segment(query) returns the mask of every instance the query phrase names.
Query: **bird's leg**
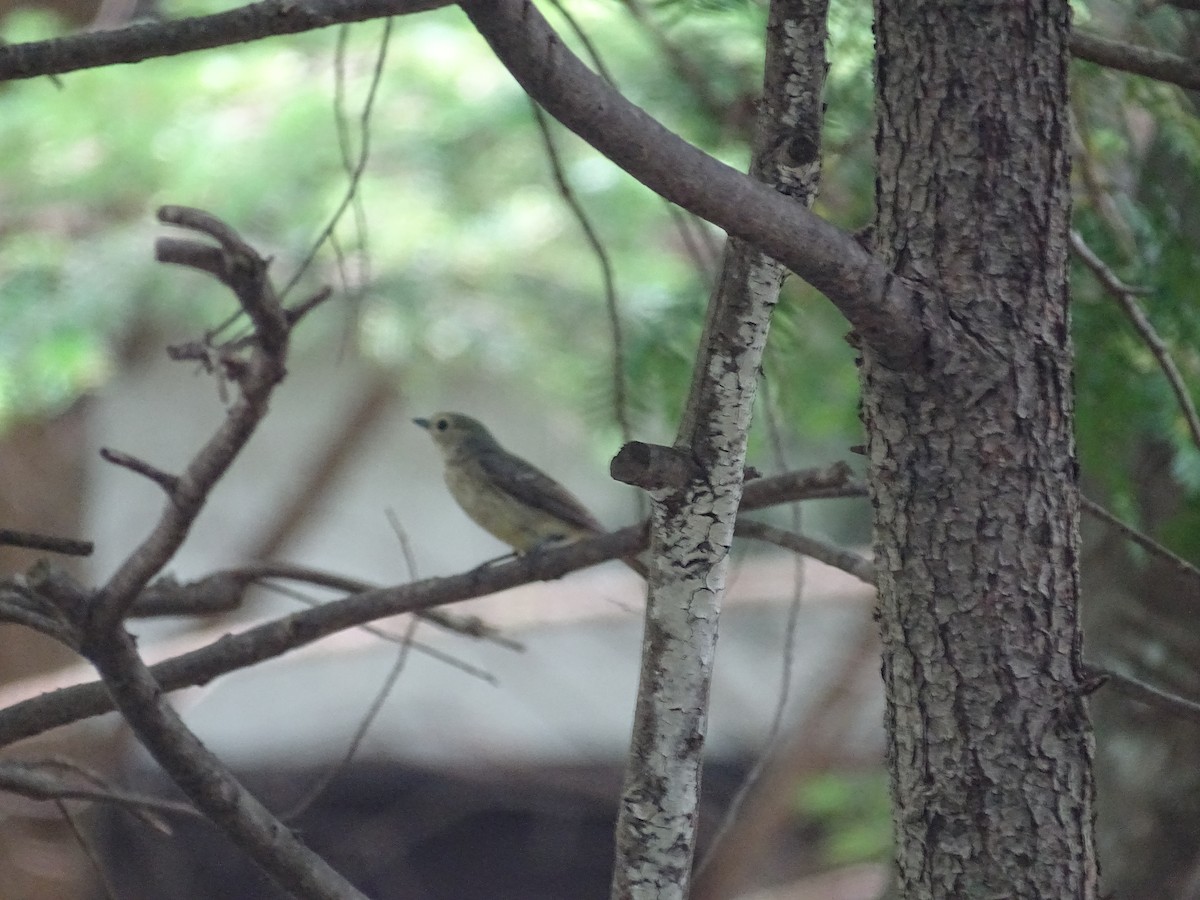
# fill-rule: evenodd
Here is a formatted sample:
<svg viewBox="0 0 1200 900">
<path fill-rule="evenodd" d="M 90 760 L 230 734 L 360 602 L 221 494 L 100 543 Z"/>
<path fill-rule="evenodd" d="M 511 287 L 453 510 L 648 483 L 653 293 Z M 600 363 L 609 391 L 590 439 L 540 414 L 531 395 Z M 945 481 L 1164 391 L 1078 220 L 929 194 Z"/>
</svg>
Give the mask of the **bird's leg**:
<svg viewBox="0 0 1200 900">
<path fill-rule="evenodd" d="M 484 561 L 475 567 L 475 571 L 487 569 L 515 559 L 519 559 L 521 554 L 514 550 L 504 554 Z"/>
</svg>

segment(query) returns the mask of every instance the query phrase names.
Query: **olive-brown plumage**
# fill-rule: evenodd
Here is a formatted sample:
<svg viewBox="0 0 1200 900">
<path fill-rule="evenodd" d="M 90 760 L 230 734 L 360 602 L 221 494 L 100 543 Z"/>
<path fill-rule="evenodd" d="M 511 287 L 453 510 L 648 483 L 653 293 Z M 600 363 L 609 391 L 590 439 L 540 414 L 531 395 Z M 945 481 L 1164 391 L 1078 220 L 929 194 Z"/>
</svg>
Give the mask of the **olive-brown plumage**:
<svg viewBox="0 0 1200 900">
<path fill-rule="evenodd" d="M 459 505 L 473 521 L 520 554 L 555 543 L 572 541 L 602 533 L 604 528 L 572 493 L 533 465 L 504 449 L 483 424 L 467 415 L 442 411 L 429 419 L 419 418 L 413 421 L 429 432 L 443 458 L 445 482 Z M 644 567 L 636 560 L 626 560 L 627 564 L 644 576 Z"/>
</svg>

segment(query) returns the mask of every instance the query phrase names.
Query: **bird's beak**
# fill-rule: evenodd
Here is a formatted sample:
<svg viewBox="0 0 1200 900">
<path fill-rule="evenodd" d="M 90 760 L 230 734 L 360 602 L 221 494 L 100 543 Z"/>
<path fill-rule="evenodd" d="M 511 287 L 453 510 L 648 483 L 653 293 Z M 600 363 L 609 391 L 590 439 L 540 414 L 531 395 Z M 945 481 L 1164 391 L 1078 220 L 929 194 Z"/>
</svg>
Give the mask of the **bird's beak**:
<svg viewBox="0 0 1200 900">
<path fill-rule="evenodd" d="M 427 430 L 429 429 L 430 423 L 428 419 L 424 418 L 414 418 L 412 421 L 419 426 Z"/>
</svg>

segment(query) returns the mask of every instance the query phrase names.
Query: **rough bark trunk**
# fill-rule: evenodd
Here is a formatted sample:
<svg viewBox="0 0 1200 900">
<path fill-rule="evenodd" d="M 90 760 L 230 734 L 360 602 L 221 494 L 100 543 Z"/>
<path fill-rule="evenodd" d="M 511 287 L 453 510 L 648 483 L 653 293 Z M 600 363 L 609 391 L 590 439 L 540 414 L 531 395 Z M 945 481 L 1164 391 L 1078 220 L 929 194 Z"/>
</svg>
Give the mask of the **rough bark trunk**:
<svg viewBox="0 0 1200 900">
<path fill-rule="evenodd" d="M 921 288 L 943 330 L 930 336 L 925 365 L 897 373 L 867 349 L 863 361 L 864 413 L 871 471 L 896 849 L 901 896 L 927 898 L 1094 898 L 1098 888 L 1093 839 L 1092 739 L 1082 692 L 1078 609 L 1078 502 L 1066 262 L 1068 250 L 1067 51 L 1069 12 L 1065 0 L 1013 4 L 877 1 L 877 241 L 879 255 Z"/>
</svg>

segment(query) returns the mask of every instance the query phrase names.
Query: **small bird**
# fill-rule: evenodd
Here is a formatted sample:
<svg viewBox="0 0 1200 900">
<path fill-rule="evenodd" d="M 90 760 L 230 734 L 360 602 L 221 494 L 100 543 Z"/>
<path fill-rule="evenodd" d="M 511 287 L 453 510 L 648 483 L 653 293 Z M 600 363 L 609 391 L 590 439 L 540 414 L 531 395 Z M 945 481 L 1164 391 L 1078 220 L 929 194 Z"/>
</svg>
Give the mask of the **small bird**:
<svg viewBox="0 0 1200 900">
<path fill-rule="evenodd" d="M 539 469 L 503 448 L 484 425 L 475 419 L 459 413 L 439 412 L 430 419 L 414 418 L 413 422 L 429 432 L 443 458 L 445 483 L 463 511 L 480 526 L 521 555 L 557 543 L 567 543 L 604 533 L 605 529 L 572 493 Z M 646 568 L 637 559 L 625 559 L 625 563 L 645 578 Z"/>
</svg>

